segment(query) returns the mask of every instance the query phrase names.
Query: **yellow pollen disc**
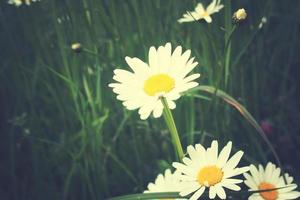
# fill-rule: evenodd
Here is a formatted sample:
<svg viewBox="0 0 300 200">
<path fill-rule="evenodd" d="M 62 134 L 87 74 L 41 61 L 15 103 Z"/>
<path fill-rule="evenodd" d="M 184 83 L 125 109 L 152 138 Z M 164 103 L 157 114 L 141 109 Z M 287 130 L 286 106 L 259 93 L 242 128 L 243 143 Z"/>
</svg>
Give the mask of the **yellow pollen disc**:
<svg viewBox="0 0 300 200">
<path fill-rule="evenodd" d="M 162 92 L 166 93 L 170 91 L 174 88 L 175 84 L 175 80 L 166 74 L 158 74 L 150 77 L 146 80 L 144 84 L 144 88 L 143 88 L 147 95 L 154 96 L 158 93 L 160 93 Z"/>
<path fill-rule="evenodd" d="M 223 173 L 221 169 L 216 166 L 208 166 L 203 168 L 198 172 L 197 181 L 202 185 L 208 186 L 212 186 L 220 182 L 222 182 L 221 181 L 223 177 Z"/>
<path fill-rule="evenodd" d="M 278 194 L 277 190 L 271 190 L 273 191 L 264 192 L 260 192 L 261 197 L 262 197 L 266 200 L 276 200 L 278 198 Z M 263 182 L 258 186 L 259 190 L 266 190 L 275 189 L 275 186 L 272 184 L 265 182 Z"/>
<path fill-rule="evenodd" d="M 205 17 L 209 16 L 208 12 L 204 11 L 205 12 L 201 15 L 204 17 Z"/>
</svg>

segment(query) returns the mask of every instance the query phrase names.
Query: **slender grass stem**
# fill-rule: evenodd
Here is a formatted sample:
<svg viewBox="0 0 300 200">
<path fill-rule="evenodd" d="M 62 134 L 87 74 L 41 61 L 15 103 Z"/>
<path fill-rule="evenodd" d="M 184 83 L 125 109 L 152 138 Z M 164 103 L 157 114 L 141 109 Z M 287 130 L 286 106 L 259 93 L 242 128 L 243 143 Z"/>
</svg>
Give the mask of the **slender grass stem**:
<svg viewBox="0 0 300 200">
<path fill-rule="evenodd" d="M 167 101 L 163 96 L 161 99 L 161 100 L 164 107 L 163 114 L 165 121 L 169 129 L 171 134 L 171 138 L 174 148 L 175 149 L 179 160 L 181 160 L 184 156 L 184 155 L 181 143 L 179 136 L 174 120 L 173 116 L 169 107 Z"/>
<path fill-rule="evenodd" d="M 194 143 L 194 139 L 195 123 L 195 118 L 196 118 L 195 114 L 196 116 L 195 109 L 196 111 L 195 106 L 194 98 L 192 95 L 190 99 L 189 97 L 189 101 L 188 101 L 190 105 L 189 106 L 189 115 L 188 119 L 191 121 L 187 122 L 189 126 L 188 127 L 189 133 L 188 142 L 189 144 L 193 144 Z"/>
<path fill-rule="evenodd" d="M 232 26 L 232 16 L 231 5 L 231 1 L 225 1 L 225 41 L 224 58 L 225 72 L 224 76 L 225 85 L 225 89 L 227 89 L 229 80 L 230 63 L 231 53 L 231 36 L 235 29 L 235 26 Z"/>
</svg>

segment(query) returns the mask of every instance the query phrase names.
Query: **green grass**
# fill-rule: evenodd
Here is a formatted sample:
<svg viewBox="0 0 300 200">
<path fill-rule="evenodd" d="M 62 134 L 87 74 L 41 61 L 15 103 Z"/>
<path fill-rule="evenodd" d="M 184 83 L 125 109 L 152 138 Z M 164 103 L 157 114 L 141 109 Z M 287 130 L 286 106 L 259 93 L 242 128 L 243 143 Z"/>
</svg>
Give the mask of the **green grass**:
<svg viewBox="0 0 300 200">
<path fill-rule="evenodd" d="M 157 174 L 169 166 L 176 157 L 167 128 L 162 118 L 141 121 L 136 111 L 127 111 L 115 97 L 108 85 L 112 80 L 113 70 L 117 68 L 129 69 L 125 61 L 125 56 L 138 57 L 146 61 L 150 46 L 159 46 L 171 41 L 173 47 L 181 44 L 185 50 L 190 48 L 200 65 L 194 71 L 201 73 L 200 85 L 209 85 L 221 89 L 233 97 L 249 111 L 258 122 L 265 119 L 271 119 L 275 125 L 271 141 L 278 152 L 285 167 L 299 179 L 299 175 L 296 171 L 297 161 L 286 159 L 287 152 L 294 151 L 300 142 L 299 131 L 299 112 L 296 108 L 297 77 L 293 74 L 297 61 L 298 39 L 299 31 L 298 2 L 291 5 L 283 2 L 265 1 L 243 1 L 233 2 L 224 0 L 225 8 L 213 16 L 213 24 L 191 23 L 180 24 L 176 21 L 187 10 L 193 10 L 196 1 L 167 0 L 80 0 L 44 0 L 29 6 L 16 7 L 0 3 L 1 33 L 0 67 L 3 122 L 2 128 L 1 151 L 3 155 L 0 167 L 1 181 L 0 198 L 14 200 L 49 199 L 95 200 L 119 195 L 142 192 L 149 181 L 153 181 Z M 188 144 L 202 143 L 207 144 L 215 137 L 223 144 L 232 139 L 235 149 L 243 149 L 246 154 L 244 163 L 263 163 L 274 158 L 256 130 L 237 110 L 216 96 L 199 91 L 179 99 L 173 113 L 184 150 Z M 249 14 L 246 22 L 237 26 L 230 37 L 233 26 L 231 20 L 232 12 L 244 6 Z M 69 48 L 73 42 L 80 42 L 83 47 L 82 53 L 75 53 Z M 262 29 L 257 29 L 263 15 L 269 20 Z M 286 145 L 286 151 L 281 149 L 284 141 Z"/>
</svg>

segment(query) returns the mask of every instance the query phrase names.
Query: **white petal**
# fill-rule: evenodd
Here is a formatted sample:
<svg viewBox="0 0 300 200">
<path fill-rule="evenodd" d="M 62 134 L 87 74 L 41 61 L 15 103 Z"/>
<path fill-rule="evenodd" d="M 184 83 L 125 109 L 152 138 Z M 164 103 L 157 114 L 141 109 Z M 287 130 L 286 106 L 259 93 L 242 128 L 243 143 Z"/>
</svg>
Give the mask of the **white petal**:
<svg viewBox="0 0 300 200">
<path fill-rule="evenodd" d="M 155 118 L 159 118 L 162 114 L 163 110 L 163 106 L 161 102 L 160 102 L 156 104 L 156 106 L 153 111 L 153 117 Z"/>
<path fill-rule="evenodd" d="M 176 105 L 174 101 L 167 99 L 168 107 L 171 109 L 175 109 L 176 107 Z"/>
<path fill-rule="evenodd" d="M 211 149 L 211 153 L 210 157 L 211 155 L 211 160 L 212 164 L 215 164 L 217 162 L 218 152 L 218 144 L 217 140 L 215 140 L 212 142 Z"/>
<path fill-rule="evenodd" d="M 188 60 L 189 59 L 191 54 L 191 50 L 186 50 L 182 55 L 181 57 L 182 61 L 182 63 L 186 64 Z"/>
<path fill-rule="evenodd" d="M 259 168 L 259 182 L 263 182 L 264 180 L 264 170 L 262 165 L 260 163 Z"/>
<path fill-rule="evenodd" d="M 114 75 L 113 79 L 119 82 L 125 82 L 134 78 L 135 77 L 134 74 L 126 70 L 120 69 L 115 69 L 114 71 L 115 77 Z"/>
<path fill-rule="evenodd" d="M 179 192 L 180 196 L 185 196 L 197 190 L 201 187 L 198 183 L 194 182 L 191 183 L 187 185 L 189 187 L 184 187 L 184 191 L 183 189 L 180 193 Z"/>
<path fill-rule="evenodd" d="M 237 185 L 233 184 L 222 184 L 222 186 L 229 189 L 234 191 L 238 191 L 242 189 Z"/>
<path fill-rule="evenodd" d="M 285 199 L 283 200 L 292 199 L 296 199 L 300 197 L 300 192 L 296 191 L 292 191 L 294 192 L 291 192 L 283 194 L 279 194 L 279 198 L 277 199 Z"/>
<path fill-rule="evenodd" d="M 250 164 L 250 171 L 252 175 L 252 177 L 256 185 L 259 185 L 260 183 L 259 177 L 259 173 L 256 167 L 252 164 L 251 166 Z"/>
<path fill-rule="evenodd" d="M 230 172 L 229 171 L 234 169 L 238 164 L 240 160 L 243 155 L 243 151 L 239 151 L 234 155 L 233 155 L 230 159 L 225 165 L 223 168 L 224 173 Z"/>
<path fill-rule="evenodd" d="M 252 177 L 252 175 L 251 177 L 248 173 L 244 173 L 246 174 L 243 174 L 246 179 L 244 182 L 248 187 L 255 190 L 258 189 L 258 185 L 257 185 Z"/>
<path fill-rule="evenodd" d="M 173 162 L 172 166 L 178 170 L 180 172 L 189 176 L 195 177 L 195 173 L 196 173 L 194 170 L 187 166 L 181 163 L 175 162 Z"/>
<path fill-rule="evenodd" d="M 221 168 L 225 165 L 229 157 L 231 150 L 232 146 L 232 142 L 230 142 L 232 141 L 228 142 L 226 146 L 224 147 L 220 153 L 219 158 L 218 156 L 217 166 L 219 166 Z"/>
<path fill-rule="evenodd" d="M 171 44 L 169 43 L 167 43 L 166 47 L 162 46 L 159 47 L 157 51 L 158 63 L 159 70 L 157 71 L 160 73 L 166 73 L 168 70 L 170 66 L 171 56 Z"/>
<path fill-rule="evenodd" d="M 153 47 L 150 47 L 148 55 L 148 59 L 149 65 L 151 69 L 152 70 L 154 71 L 152 72 L 158 72 L 159 67 L 158 62 L 158 57 L 157 52 L 155 48 L 156 47 L 151 46 Z"/>
<path fill-rule="evenodd" d="M 210 13 L 210 12 L 214 10 L 215 7 L 217 2 L 215 1 L 217 0 L 213 0 L 208 6 L 206 10 L 206 11 Z"/>
<path fill-rule="evenodd" d="M 249 171 L 249 167 L 247 165 L 246 167 L 238 168 L 236 168 L 227 172 L 224 174 L 224 178 L 228 178 L 230 177 L 239 175 L 244 173 L 248 171 Z"/>
<path fill-rule="evenodd" d="M 236 179 L 225 179 L 221 181 L 223 182 L 221 183 L 226 184 L 236 184 L 244 182 L 242 181 L 244 180 Z"/>
<path fill-rule="evenodd" d="M 203 186 L 191 196 L 190 200 L 198 200 L 205 190 L 205 187 Z"/>
<path fill-rule="evenodd" d="M 122 104 L 129 110 L 134 110 L 142 106 L 143 104 L 143 102 L 140 102 L 139 99 L 134 100 L 136 101 L 132 100 L 124 101 Z"/>
<path fill-rule="evenodd" d="M 209 16 L 205 16 L 204 18 L 207 23 L 211 23 L 212 22 L 212 18 Z"/>
<path fill-rule="evenodd" d="M 226 199 L 226 194 L 224 188 L 223 190 L 223 186 L 222 188 L 221 186 L 217 184 L 215 187 L 216 189 L 217 196 L 218 196 L 222 199 Z"/>
<path fill-rule="evenodd" d="M 187 165 L 188 166 L 193 164 L 191 163 L 193 163 L 191 159 L 187 157 L 184 157 L 182 160 L 185 165 Z"/>
<path fill-rule="evenodd" d="M 191 159 L 191 160 L 195 161 L 193 160 L 198 160 L 199 157 L 198 156 L 196 149 L 195 150 L 194 146 L 190 145 L 187 147 L 187 152 L 189 155 Z"/>
<path fill-rule="evenodd" d="M 200 74 L 196 73 L 198 74 L 193 74 L 183 79 L 183 83 L 186 83 L 194 80 L 200 77 Z"/>
<path fill-rule="evenodd" d="M 180 72 L 179 77 L 179 78 L 183 78 L 195 68 L 198 64 L 198 62 L 195 62 L 191 64 L 187 64 L 185 68 Z"/>
<path fill-rule="evenodd" d="M 177 175 L 178 179 L 182 181 L 197 181 L 196 177 L 185 175 Z"/>
<path fill-rule="evenodd" d="M 275 183 L 276 184 L 278 182 L 281 171 L 280 168 L 276 168 L 273 172 L 272 176 L 270 180 L 271 183 Z"/>
<path fill-rule="evenodd" d="M 265 172 L 265 178 L 264 176 L 265 180 L 269 180 L 272 176 L 273 170 L 275 169 L 275 165 L 273 163 L 269 162 L 266 167 Z"/>
<path fill-rule="evenodd" d="M 210 186 L 209 189 L 209 197 L 210 199 L 214 199 L 216 196 L 216 188 L 214 186 Z"/>
<path fill-rule="evenodd" d="M 176 88 L 174 89 L 170 92 L 164 95 L 167 99 L 168 100 L 176 100 L 180 98 L 180 96 L 179 92 Z"/>
<path fill-rule="evenodd" d="M 181 56 L 182 51 L 182 47 L 181 46 L 177 46 L 172 54 L 172 58 L 179 57 Z"/>
<path fill-rule="evenodd" d="M 200 84 L 196 82 L 189 82 L 181 86 L 179 86 L 176 88 L 178 92 L 179 91 L 181 93 L 193 88 L 198 86 Z"/>
<path fill-rule="evenodd" d="M 149 68 L 148 65 L 142 61 L 138 58 L 134 57 L 135 58 L 131 58 L 127 56 L 126 55 L 125 59 L 127 63 L 134 72 L 140 76 L 145 76 L 149 71 L 148 72 Z"/>
<path fill-rule="evenodd" d="M 203 6 L 201 3 L 198 3 L 195 9 L 196 12 L 200 15 L 202 15 L 205 11 L 205 10 Z"/>
</svg>

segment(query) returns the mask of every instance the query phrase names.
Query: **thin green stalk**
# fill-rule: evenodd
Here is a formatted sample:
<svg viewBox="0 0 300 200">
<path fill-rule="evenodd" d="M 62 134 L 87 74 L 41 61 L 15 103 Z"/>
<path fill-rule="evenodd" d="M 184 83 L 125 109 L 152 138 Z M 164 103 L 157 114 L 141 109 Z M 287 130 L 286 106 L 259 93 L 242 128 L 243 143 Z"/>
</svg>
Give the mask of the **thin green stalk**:
<svg viewBox="0 0 300 200">
<path fill-rule="evenodd" d="M 194 143 L 194 139 L 195 123 L 195 116 L 196 118 L 195 109 L 196 111 L 195 106 L 194 97 L 192 96 L 188 99 L 189 105 L 189 113 L 188 111 L 189 117 L 188 116 L 189 121 L 187 122 L 188 124 L 188 135 L 189 133 L 188 142 L 189 144 L 193 144 Z"/>
<path fill-rule="evenodd" d="M 175 149 L 179 160 L 181 160 L 184 156 L 184 155 L 181 143 L 179 136 L 174 120 L 173 116 L 170 109 L 169 108 L 167 101 L 163 96 L 161 99 L 161 100 L 164 107 L 163 114 L 165 121 L 170 131 L 172 143 L 173 143 L 174 149 Z"/>
<path fill-rule="evenodd" d="M 224 76 L 225 80 L 225 90 L 226 90 L 228 86 L 229 77 L 230 73 L 229 75 L 230 68 L 229 70 L 230 65 L 231 51 L 231 36 L 236 26 L 232 27 L 232 15 L 231 6 L 231 2 L 232 1 L 228 0 L 224 2 L 225 4 L 225 45 L 224 58 L 225 72 Z"/>
</svg>

